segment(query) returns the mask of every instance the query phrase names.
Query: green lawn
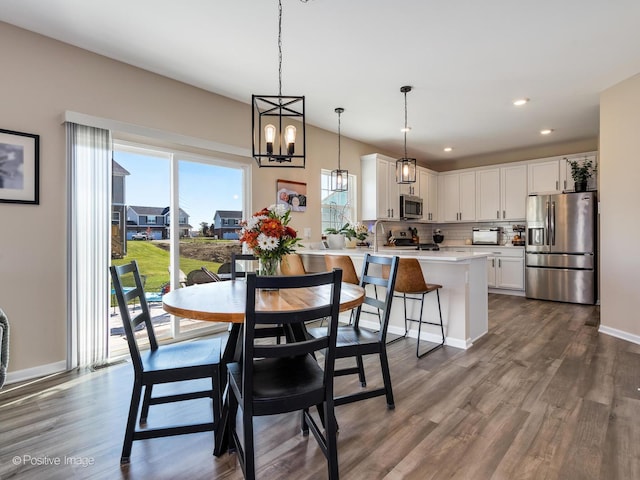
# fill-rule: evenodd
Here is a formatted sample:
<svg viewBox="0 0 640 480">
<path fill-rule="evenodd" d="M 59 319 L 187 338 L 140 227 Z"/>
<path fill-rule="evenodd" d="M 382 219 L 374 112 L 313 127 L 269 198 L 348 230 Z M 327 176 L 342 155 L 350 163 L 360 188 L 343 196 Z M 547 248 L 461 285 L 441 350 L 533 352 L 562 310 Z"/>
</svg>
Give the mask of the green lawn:
<svg viewBox="0 0 640 480">
<path fill-rule="evenodd" d="M 153 242 L 147 241 L 128 241 L 127 246 L 128 253 L 123 259 L 112 259 L 112 265 L 120 265 L 128 263 L 132 260 L 137 260 L 141 275 L 146 275 L 145 291 L 150 292 L 154 292 L 159 291 L 161 286 L 165 283 L 169 281 L 169 252 L 156 246 Z M 180 269 L 186 274 L 203 266 L 216 273 L 220 263 L 192 259 L 180 257 Z"/>
</svg>

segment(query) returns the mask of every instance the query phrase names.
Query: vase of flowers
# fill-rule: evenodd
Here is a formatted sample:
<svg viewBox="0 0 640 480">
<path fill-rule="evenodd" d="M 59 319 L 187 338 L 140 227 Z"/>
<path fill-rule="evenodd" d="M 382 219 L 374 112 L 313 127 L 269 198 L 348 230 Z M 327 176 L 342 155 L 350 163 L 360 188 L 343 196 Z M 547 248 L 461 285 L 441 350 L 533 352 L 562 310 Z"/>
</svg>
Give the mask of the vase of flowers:
<svg viewBox="0 0 640 480">
<path fill-rule="evenodd" d="M 245 243 L 252 254 L 258 258 L 260 266 L 259 275 L 276 275 L 279 263 L 283 256 L 295 252 L 295 247 L 300 241 L 295 230 L 288 225 L 290 220 L 290 212 L 283 204 L 272 205 L 257 212 L 250 218 L 241 222 L 242 229 L 240 233 L 240 241 Z"/>
</svg>

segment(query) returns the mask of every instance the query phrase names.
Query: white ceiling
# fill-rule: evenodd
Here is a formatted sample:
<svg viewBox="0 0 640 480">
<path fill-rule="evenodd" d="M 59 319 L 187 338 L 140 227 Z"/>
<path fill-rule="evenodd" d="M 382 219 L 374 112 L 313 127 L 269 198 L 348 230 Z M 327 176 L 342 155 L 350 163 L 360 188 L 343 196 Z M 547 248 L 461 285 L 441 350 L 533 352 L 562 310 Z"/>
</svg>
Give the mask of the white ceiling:
<svg viewBox="0 0 640 480">
<path fill-rule="evenodd" d="M 414 90 L 408 94 L 408 153 L 420 162 L 458 158 L 595 137 L 598 133 L 599 95 L 605 89 L 640 72 L 640 2 L 636 0 L 316 0 L 282 0 L 283 95 L 306 95 L 307 123 L 337 132 L 336 107 L 343 107 L 341 134 L 375 145 L 382 150 L 403 154 L 404 97 L 399 87 L 410 84 Z M 0 20 L 249 104 L 252 94 L 278 94 L 278 0 L 120 0 L 98 1 L 56 0 L 0 0 Z M 519 97 L 531 98 L 526 107 L 514 108 L 512 100 Z M 551 135 L 544 137 L 539 134 L 541 128 L 555 129 Z M 455 148 L 451 153 L 442 152 L 445 145 Z"/>
</svg>

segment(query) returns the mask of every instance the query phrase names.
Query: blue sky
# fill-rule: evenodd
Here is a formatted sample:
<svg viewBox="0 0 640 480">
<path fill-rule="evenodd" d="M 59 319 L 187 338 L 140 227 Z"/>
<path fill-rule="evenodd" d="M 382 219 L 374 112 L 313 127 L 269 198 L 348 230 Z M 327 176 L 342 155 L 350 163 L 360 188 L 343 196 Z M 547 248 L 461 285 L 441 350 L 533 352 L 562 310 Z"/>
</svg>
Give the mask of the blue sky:
<svg viewBox="0 0 640 480">
<path fill-rule="evenodd" d="M 197 230 L 203 221 L 211 225 L 216 210 L 242 210 L 242 174 L 240 170 L 193 162 L 179 161 L 179 197 L 180 207 L 189 214 L 192 227 Z M 131 174 L 126 177 L 126 203 L 130 205 L 160 207 L 169 206 L 170 190 L 170 159 L 154 157 L 114 150 L 114 159 Z"/>
</svg>

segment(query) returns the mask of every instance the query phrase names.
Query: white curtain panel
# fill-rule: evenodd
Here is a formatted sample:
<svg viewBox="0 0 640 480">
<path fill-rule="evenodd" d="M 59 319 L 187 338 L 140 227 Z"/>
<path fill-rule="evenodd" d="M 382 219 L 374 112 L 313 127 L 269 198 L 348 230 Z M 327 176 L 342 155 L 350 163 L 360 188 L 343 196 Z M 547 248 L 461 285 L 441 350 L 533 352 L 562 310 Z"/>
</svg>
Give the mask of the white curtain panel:
<svg viewBox="0 0 640 480">
<path fill-rule="evenodd" d="M 108 320 L 110 284 L 108 271 L 110 247 L 111 137 L 108 130 L 66 122 L 69 194 L 68 203 L 68 260 L 68 310 L 70 314 L 68 353 L 68 367 L 94 367 L 106 362 L 108 355 Z"/>
</svg>

